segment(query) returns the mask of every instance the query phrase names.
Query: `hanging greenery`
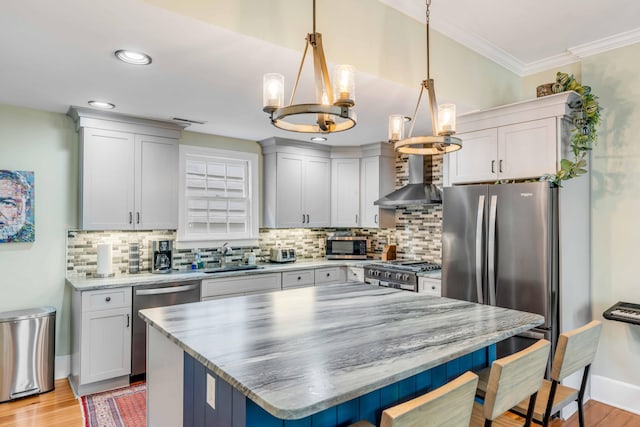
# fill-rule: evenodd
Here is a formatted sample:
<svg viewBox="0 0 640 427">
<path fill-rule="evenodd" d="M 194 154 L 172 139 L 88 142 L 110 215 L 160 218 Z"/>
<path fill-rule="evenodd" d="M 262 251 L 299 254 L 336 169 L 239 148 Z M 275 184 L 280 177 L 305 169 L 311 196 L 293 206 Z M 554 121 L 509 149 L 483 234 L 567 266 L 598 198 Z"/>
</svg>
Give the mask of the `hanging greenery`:
<svg viewBox="0 0 640 427">
<path fill-rule="evenodd" d="M 597 141 L 597 131 L 596 127 L 599 125 L 601 108 L 598 102 L 598 97 L 591 93 L 591 88 L 580 84 L 573 76 L 566 73 L 557 72 L 556 81 L 551 88 L 554 93 L 558 93 L 569 90 L 573 90 L 582 96 L 582 102 L 581 106 L 577 107 L 573 116 L 573 128 L 571 131 L 571 147 L 573 159 L 561 159 L 560 169 L 553 175 L 549 174 L 541 177 L 540 181 L 549 181 L 561 186 L 561 181 L 567 180 L 587 173 L 587 164 L 586 155 L 593 147 Z"/>
</svg>

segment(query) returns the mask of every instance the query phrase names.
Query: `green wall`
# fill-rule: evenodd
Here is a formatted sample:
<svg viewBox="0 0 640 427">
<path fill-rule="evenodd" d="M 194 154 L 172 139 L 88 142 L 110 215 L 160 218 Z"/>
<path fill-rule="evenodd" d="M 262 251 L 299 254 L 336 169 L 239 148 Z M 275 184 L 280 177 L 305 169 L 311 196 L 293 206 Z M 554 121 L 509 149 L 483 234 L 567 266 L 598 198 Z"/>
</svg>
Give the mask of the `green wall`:
<svg viewBox="0 0 640 427">
<path fill-rule="evenodd" d="M 78 140 L 72 120 L 67 116 L 22 108 L 0 105 L 0 169 L 34 171 L 35 205 L 35 243 L 12 243 L 0 244 L 0 311 L 5 311 L 49 305 L 57 308 L 56 354 L 69 354 L 69 312 L 70 294 L 65 288 L 65 275 L 66 229 L 76 225 L 77 199 L 77 155 Z"/>
<path fill-rule="evenodd" d="M 640 239 L 640 146 L 637 136 L 640 130 L 640 43 L 585 58 L 582 65 L 583 83 L 592 86 L 592 92 L 599 96 L 604 120 L 599 135 L 599 141 L 592 154 L 592 280 L 593 318 L 601 318 L 602 312 L 618 301 L 628 301 L 640 303 L 640 276 L 637 269 Z M 640 371 L 638 365 L 640 350 L 640 327 L 619 322 L 605 321 L 593 373 L 640 387 Z"/>
</svg>

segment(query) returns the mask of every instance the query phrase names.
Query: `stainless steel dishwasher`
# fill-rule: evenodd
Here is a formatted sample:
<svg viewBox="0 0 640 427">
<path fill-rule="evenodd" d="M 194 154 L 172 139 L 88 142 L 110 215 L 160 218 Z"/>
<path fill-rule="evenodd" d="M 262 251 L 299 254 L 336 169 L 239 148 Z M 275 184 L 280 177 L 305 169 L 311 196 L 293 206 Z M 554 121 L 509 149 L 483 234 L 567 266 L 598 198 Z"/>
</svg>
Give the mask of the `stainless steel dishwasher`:
<svg viewBox="0 0 640 427">
<path fill-rule="evenodd" d="M 146 322 L 138 316 L 138 311 L 143 309 L 181 304 L 200 301 L 200 281 L 192 281 L 188 282 L 182 282 L 135 286 L 133 294 L 132 338 L 131 371 L 132 376 L 144 374 L 146 371 Z"/>
</svg>

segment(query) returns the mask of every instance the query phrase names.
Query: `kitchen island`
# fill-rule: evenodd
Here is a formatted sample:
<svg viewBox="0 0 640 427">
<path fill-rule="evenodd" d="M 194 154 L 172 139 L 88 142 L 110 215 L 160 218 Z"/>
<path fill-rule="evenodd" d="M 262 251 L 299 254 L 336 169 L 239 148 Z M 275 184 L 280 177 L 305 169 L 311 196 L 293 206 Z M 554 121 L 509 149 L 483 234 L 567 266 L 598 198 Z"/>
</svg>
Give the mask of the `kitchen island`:
<svg viewBox="0 0 640 427">
<path fill-rule="evenodd" d="M 148 425 L 277 426 L 320 426 L 342 425 L 362 418 L 377 422 L 381 408 L 436 387 L 469 369 L 481 369 L 495 357 L 493 343 L 541 324 L 544 319 L 539 315 L 444 298 L 356 283 L 325 286 L 143 310 L 139 315 L 148 322 L 147 399 Z"/>
</svg>

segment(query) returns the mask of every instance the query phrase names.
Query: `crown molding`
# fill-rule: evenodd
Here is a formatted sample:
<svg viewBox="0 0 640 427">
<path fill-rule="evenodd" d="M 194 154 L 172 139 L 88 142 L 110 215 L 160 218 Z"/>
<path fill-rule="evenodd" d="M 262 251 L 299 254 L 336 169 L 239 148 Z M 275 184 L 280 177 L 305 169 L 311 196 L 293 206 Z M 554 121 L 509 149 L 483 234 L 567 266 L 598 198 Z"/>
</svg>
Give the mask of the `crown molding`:
<svg viewBox="0 0 640 427">
<path fill-rule="evenodd" d="M 431 22 L 431 26 L 438 32 L 490 60 L 521 77 L 579 62 L 582 58 L 640 42 L 640 28 L 628 31 L 573 47 L 567 48 L 565 52 L 535 61 L 526 63 L 484 38 L 476 34 L 438 17 L 434 17 Z M 378 0 L 383 3 L 420 22 L 424 22 L 422 5 L 418 6 L 409 0 Z"/>
<path fill-rule="evenodd" d="M 536 61 L 527 64 L 523 67 L 521 77 L 557 68 L 580 61 L 579 57 L 568 51 L 566 52 Z"/>
<path fill-rule="evenodd" d="M 600 39 L 592 42 L 569 48 L 568 51 L 579 58 L 583 58 L 600 53 L 640 42 L 640 28 L 639 28 L 618 34 Z"/>
</svg>

